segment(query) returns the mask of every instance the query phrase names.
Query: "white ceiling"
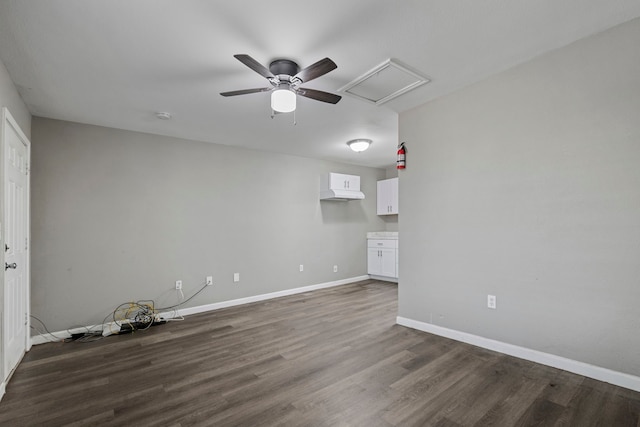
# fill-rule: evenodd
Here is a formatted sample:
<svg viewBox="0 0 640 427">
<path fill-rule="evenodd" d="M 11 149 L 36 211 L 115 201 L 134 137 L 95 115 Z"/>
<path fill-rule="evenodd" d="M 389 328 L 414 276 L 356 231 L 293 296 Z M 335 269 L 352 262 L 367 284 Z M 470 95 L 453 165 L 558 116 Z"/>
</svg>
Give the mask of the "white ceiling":
<svg viewBox="0 0 640 427">
<path fill-rule="evenodd" d="M 33 115 L 91 124 L 378 167 L 393 165 L 395 159 L 398 113 L 465 86 L 538 55 L 640 16 L 640 0 L 299 0 L 295 2 L 183 0 L 1 0 L 0 5 L 0 57 Z M 292 113 L 270 118 L 269 92 L 224 98 L 218 92 L 269 86 L 267 81 L 234 58 L 233 54 L 248 54 L 266 66 L 275 58 L 291 58 L 303 68 L 329 56 L 339 68 L 303 86 L 333 92 L 389 58 L 396 59 L 429 77 L 432 82 L 378 107 L 345 94 L 336 106 L 299 97 L 295 127 Z M 369 151 L 352 153 L 345 142 L 355 138 L 368 138 L 374 141 Z M 160 121 L 153 115 L 160 110 L 172 113 L 172 120 Z"/>
</svg>

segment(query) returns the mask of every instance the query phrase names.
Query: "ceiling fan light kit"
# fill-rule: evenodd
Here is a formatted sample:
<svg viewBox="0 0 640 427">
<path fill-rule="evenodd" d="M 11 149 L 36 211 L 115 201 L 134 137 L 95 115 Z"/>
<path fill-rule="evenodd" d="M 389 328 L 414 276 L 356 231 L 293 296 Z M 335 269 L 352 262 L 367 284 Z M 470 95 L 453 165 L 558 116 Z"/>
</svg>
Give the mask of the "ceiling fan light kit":
<svg viewBox="0 0 640 427">
<path fill-rule="evenodd" d="M 276 89 L 272 92 L 271 97 L 271 107 L 274 112 L 282 113 L 286 113 L 293 112 L 296 108 L 296 94 L 292 91 L 287 88 L 285 89 Z"/>
<path fill-rule="evenodd" d="M 355 139 L 347 142 L 347 145 L 355 152 L 360 152 L 364 151 L 369 148 L 369 147 L 372 142 L 372 140 L 368 139 Z"/>
<path fill-rule="evenodd" d="M 293 112 L 296 108 L 296 96 L 300 95 L 311 99 L 333 104 L 340 102 L 341 96 L 318 90 L 299 87 L 300 85 L 322 76 L 337 68 L 336 64 L 329 58 L 325 58 L 301 70 L 295 62 L 285 59 L 278 59 L 271 62 L 268 69 L 250 56 L 245 54 L 238 54 L 233 56 L 251 69 L 267 79 L 271 85 L 270 87 L 222 92 L 221 95 L 225 97 L 272 91 L 271 100 L 272 111 L 279 113 Z"/>
</svg>

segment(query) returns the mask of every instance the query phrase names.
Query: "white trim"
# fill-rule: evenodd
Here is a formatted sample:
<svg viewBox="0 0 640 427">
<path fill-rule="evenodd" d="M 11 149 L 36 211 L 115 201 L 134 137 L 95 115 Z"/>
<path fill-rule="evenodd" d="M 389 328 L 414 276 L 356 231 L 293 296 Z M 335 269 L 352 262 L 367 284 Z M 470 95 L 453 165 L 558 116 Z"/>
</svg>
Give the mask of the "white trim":
<svg viewBox="0 0 640 427">
<path fill-rule="evenodd" d="M 160 313 L 159 317 L 166 319 L 212 311 L 224 308 L 246 304 L 286 296 L 327 288 L 353 283 L 369 279 L 369 275 L 364 275 L 335 281 L 269 293 L 237 299 L 193 307 L 186 308 L 173 311 Z M 84 332 L 98 327 L 101 325 L 92 325 L 85 327 L 80 327 L 68 330 L 58 331 L 48 334 L 35 335 L 31 337 L 31 345 L 38 345 L 53 341 L 51 335 L 53 335 L 61 340 L 71 337 L 71 334 Z"/>
<path fill-rule="evenodd" d="M 50 342 L 58 342 L 51 339 L 48 335 L 44 335 L 40 334 L 42 335 L 37 335 L 31 336 L 31 345 L 37 345 L 44 344 Z M 57 331 L 59 332 L 55 332 L 56 336 L 60 338 L 60 340 L 67 338 L 71 336 L 67 331 Z"/>
<path fill-rule="evenodd" d="M 445 337 L 523 359 L 560 369 L 640 392 L 640 377 L 616 371 L 582 362 L 535 350 L 451 329 L 419 321 L 398 316 L 395 321 L 399 325 Z"/>
<path fill-rule="evenodd" d="M 369 278 L 372 279 L 376 280 L 385 281 L 389 282 L 398 283 L 398 278 L 391 277 L 385 276 L 369 275 Z"/>
<path fill-rule="evenodd" d="M 53 332 L 50 335 L 49 333 L 31 336 L 30 341 L 31 345 L 38 345 L 51 342 L 57 342 L 69 338 L 74 334 L 87 332 L 96 328 L 101 328 L 95 330 L 102 330 L 103 327 L 106 328 L 114 322 L 112 322 L 102 325 L 92 325 L 84 327 L 77 327 L 72 329 Z"/>
<path fill-rule="evenodd" d="M 338 92 L 343 92 L 360 99 L 376 105 L 381 105 L 407 92 L 432 81 L 425 76 L 394 59 L 389 58 L 353 81 L 338 89 Z M 379 99 L 371 99 L 351 91 L 350 90 L 356 87 L 363 82 L 385 70 L 387 68 L 394 68 L 410 76 L 414 77 L 415 81 L 400 89 Z"/>
<path fill-rule="evenodd" d="M 356 277 L 302 287 L 253 296 L 193 307 L 178 310 L 180 315 L 189 315 L 216 310 L 224 308 L 257 302 L 316 290 L 333 287 L 370 279 L 368 275 Z M 175 311 L 160 313 L 160 317 L 170 318 L 175 316 Z"/>
<path fill-rule="evenodd" d="M 6 385 L 5 381 L 2 381 L 0 384 L 0 402 L 5 394 L 6 390 Z"/>
</svg>

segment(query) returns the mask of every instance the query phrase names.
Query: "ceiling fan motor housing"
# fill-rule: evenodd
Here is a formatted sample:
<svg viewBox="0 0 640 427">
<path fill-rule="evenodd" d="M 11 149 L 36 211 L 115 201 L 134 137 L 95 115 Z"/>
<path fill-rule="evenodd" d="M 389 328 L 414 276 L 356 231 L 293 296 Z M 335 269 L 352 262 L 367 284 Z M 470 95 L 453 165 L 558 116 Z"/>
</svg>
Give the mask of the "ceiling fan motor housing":
<svg viewBox="0 0 640 427">
<path fill-rule="evenodd" d="M 278 59 L 271 62 L 269 67 L 269 71 L 276 76 L 285 75 L 291 77 L 296 75 L 300 70 L 298 64 L 290 60 L 284 59 Z"/>
</svg>

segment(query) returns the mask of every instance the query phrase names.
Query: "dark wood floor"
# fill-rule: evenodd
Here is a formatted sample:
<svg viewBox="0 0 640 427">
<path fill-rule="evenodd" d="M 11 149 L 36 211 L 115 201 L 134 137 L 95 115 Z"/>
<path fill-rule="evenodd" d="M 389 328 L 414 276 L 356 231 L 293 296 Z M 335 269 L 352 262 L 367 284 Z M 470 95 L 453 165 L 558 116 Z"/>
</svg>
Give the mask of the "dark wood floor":
<svg viewBox="0 0 640 427">
<path fill-rule="evenodd" d="M 594 426 L 639 426 L 640 393 L 396 325 L 397 286 L 386 282 L 368 281 L 188 317 L 185 321 L 166 324 L 129 335 L 113 336 L 94 343 L 54 343 L 34 347 L 17 369 L 0 404 L 0 426 L 197 426 L 510 426 L 531 425 Z"/>
</svg>

